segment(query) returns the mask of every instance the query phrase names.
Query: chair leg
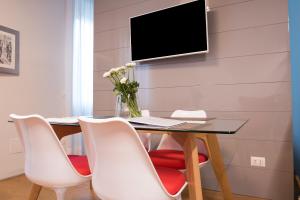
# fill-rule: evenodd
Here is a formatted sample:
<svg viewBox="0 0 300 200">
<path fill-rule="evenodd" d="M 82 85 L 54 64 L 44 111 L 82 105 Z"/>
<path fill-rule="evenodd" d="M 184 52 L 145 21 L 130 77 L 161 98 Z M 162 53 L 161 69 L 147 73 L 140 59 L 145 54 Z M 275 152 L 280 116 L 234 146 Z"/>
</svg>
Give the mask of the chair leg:
<svg viewBox="0 0 300 200">
<path fill-rule="evenodd" d="M 89 187 L 90 185 L 90 190 L 93 192 L 92 180 L 91 182 L 90 180 Z"/>
<path fill-rule="evenodd" d="M 33 183 L 29 198 L 27 199 L 30 200 L 37 200 L 39 195 L 42 188 L 42 186 L 38 185 Z"/>
<path fill-rule="evenodd" d="M 57 200 L 64 200 L 64 199 L 66 188 L 55 188 L 54 190 L 56 194 Z"/>
</svg>

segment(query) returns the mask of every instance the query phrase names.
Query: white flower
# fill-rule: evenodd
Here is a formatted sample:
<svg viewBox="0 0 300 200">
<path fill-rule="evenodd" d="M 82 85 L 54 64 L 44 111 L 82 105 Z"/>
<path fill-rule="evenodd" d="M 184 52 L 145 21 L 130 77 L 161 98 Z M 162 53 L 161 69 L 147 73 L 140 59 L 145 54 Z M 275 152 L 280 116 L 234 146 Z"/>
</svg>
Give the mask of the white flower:
<svg viewBox="0 0 300 200">
<path fill-rule="evenodd" d="M 126 67 L 124 66 L 120 66 L 122 67 L 115 68 L 117 72 L 124 70 L 126 70 Z"/>
<path fill-rule="evenodd" d="M 121 84 L 125 84 L 127 80 L 126 76 L 125 78 L 124 76 L 120 81 Z"/>
<path fill-rule="evenodd" d="M 126 70 L 126 66 L 122 66 L 118 69 L 122 70 Z"/>
<path fill-rule="evenodd" d="M 103 75 L 103 78 L 106 78 L 110 76 L 110 71 L 107 71 L 109 72 L 105 72 Z"/>
<path fill-rule="evenodd" d="M 126 63 L 126 67 L 128 68 L 132 68 L 136 66 L 136 63 L 134 62 L 128 62 L 130 63 Z"/>
<path fill-rule="evenodd" d="M 113 68 L 108 71 L 111 73 L 119 71 L 118 70 L 118 68 Z"/>
</svg>

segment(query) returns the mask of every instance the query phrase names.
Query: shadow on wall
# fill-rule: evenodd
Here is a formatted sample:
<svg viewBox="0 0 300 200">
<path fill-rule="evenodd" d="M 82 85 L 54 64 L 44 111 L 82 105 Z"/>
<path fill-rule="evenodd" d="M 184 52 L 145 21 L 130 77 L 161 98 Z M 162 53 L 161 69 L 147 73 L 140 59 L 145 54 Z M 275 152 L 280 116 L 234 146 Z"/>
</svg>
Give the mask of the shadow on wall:
<svg viewBox="0 0 300 200">
<path fill-rule="evenodd" d="M 181 64 L 185 65 L 189 63 L 203 62 L 207 61 L 207 54 L 195 54 L 193 55 L 188 55 L 176 57 L 169 58 L 163 59 L 159 59 L 155 60 L 147 61 L 140 62 L 140 65 L 142 65 L 146 67 L 149 66 L 155 66 L 166 65 L 170 67 L 174 64 L 178 64 L 183 63 Z"/>
</svg>

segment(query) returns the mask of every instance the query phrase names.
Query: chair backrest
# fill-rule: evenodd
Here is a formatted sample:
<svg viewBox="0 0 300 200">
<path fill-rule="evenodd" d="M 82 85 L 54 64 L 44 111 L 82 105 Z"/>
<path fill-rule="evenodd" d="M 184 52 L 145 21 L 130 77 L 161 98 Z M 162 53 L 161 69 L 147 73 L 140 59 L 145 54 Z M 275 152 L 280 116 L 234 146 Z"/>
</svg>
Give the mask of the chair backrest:
<svg viewBox="0 0 300 200">
<path fill-rule="evenodd" d="M 89 167 L 91 172 L 93 172 L 94 165 L 95 161 L 95 148 L 92 141 L 92 136 L 88 133 L 90 132 L 89 127 L 87 123 L 81 123 L 79 120 L 84 142 L 85 151 L 88 158 Z"/>
<path fill-rule="evenodd" d="M 33 182 L 40 185 L 48 187 L 62 187 L 75 185 L 78 183 L 82 182 L 82 176 L 76 171 L 65 153 L 63 148 L 58 139 L 50 124 L 42 117 L 38 115 L 21 116 L 13 114 L 9 115 L 13 120 L 16 126 L 19 135 L 23 144 L 25 152 L 25 175 Z"/>
<path fill-rule="evenodd" d="M 182 118 L 206 118 L 207 116 L 206 112 L 203 110 L 196 110 L 192 111 L 184 110 L 176 110 L 172 113 L 171 117 Z M 158 149 L 169 149 L 182 150 L 182 148 L 170 135 L 164 134 L 161 139 L 159 146 L 158 144 Z M 198 140 L 197 141 L 198 151 L 207 155 L 207 151 L 203 142 L 204 141 Z"/>
<path fill-rule="evenodd" d="M 95 151 L 91 141 L 90 134 L 85 134 L 89 132 L 88 129 L 87 124 L 85 123 L 83 124 L 81 124 L 81 128 L 83 131 L 83 138 L 85 146 L 85 151 L 88 157 L 89 166 L 91 171 L 93 171 L 94 162 L 95 158 Z M 151 146 L 150 139 L 151 133 L 139 133 L 139 136 L 144 146 L 147 150 L 150 150 L 150 144 Z M 148 110 L 141 110 L 142 116 L 150 116 L 150 111 Z"/>
<path fill-rule="evenodd" d="M 100 119 L 95 119 L 80 117 L 79 120 L 81 126 L 86 128 L 82 128 L 83 134 L 89 134 L 95 150 L 94 164 L 92 180 L 93 188 L 98 197 L 102 199 L 116 199 L 151 200 L 170 199 L 171 195 L 169 195 L 162 184 L 150 159 L 135 129 L 125 120 L 120 118 Z"/>
</svg>

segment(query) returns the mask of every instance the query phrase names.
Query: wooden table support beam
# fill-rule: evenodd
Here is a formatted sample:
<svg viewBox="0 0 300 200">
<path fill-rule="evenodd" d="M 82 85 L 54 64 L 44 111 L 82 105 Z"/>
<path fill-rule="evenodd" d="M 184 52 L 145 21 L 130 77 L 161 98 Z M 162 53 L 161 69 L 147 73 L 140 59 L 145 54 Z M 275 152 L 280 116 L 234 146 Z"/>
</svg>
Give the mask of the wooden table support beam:
<svg viewBox="0 0 300 200">
<path fill-rule="evenodd" d="M 207 134 L 208 151 L 209 151 L 211 163 L 217 179 L 223 193 L 223 196 L 225 200 L 232 200 L 233 198 L 230 185 L 228 179 L 226 170 L 224 166 L 224 164 L 221 153 L 218 140 L 216 135 L 214 134 Z"/>
<path fill-rule="evenodd" d="M 189 194 L 189 199 L 194 200 L 203 200 L 202 187 L 201 183 L 201 179 L 199 167 L 198 152 L 195 135 L 191 133 L 185 134 L 179 134 L 173 133 L 172 136 L 182 147 L 184 152 L 185 157 L 186 171 L 186 176 L 188 184 Z"/>
<path fill-rule="evenodd" d="M 33 183 L 30 194 L 28 200 L 37 200 L 39 196 L 40 192 L 42 188 L 42 186 L 38 185 Z"/>
</svg>

